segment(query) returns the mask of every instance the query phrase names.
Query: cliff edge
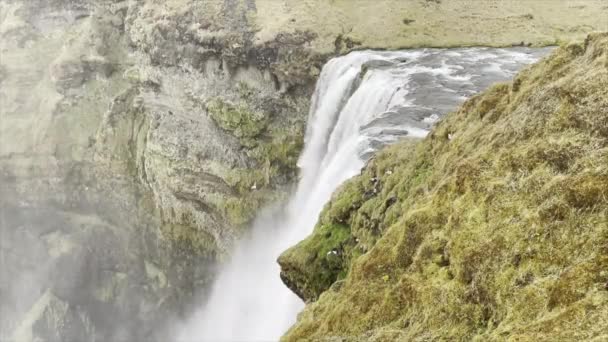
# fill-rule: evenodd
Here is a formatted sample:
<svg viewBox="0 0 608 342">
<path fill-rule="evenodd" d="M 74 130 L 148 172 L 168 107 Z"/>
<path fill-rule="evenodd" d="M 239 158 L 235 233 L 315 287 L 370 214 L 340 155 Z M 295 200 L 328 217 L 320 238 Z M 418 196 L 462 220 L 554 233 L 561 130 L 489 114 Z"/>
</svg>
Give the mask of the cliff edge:
<svg viewBox="0 0 608 342">
<path fill-rule="evenodd" d="M 421 142 L 403 141 L 374 156 L 362 172 L 339 190 L 324 210 L 313 235 L 280 256 L 284 282 L 309 303 L 296 324 L 284 337 L 284 341 L 505 340 L 560 341 L 573 340 L 602 340 L 608 337 L 608 175 L 608 33 L 589 35 L 584 43 L 564 45 L 549 57 L 521 72 L 511 83 L 497 85 L 467 101 L 459 110 L 448 115 Z"/>
</svg>

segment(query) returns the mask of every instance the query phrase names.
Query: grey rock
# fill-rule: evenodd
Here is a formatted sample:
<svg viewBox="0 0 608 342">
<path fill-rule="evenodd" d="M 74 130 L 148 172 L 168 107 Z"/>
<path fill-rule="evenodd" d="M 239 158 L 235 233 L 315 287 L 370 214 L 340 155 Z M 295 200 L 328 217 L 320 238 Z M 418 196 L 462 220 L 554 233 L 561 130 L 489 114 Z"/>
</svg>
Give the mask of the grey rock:
<svg viewBox="0 0 608 342">
<path fill-rule="evenodd" d="M 83 341 L 81 342 L 95 341 L 95 337 L 94 329 L 88 316 L 83 312 L 58 298 L 51 291 L 46 291 L 35 303 L 25 316 L 19 327 L 13 333 L 12 340 L 16 342 L 32 342 L 37 341 L 52 342 Z"/>
<path fill-rule="evenodd" d="M 258 207 L 282 194 L 295 176 L 295 159 L 276 161 L 265 153 L 275 144 L 302 133 L 315 74 L 302 79 L 289 68 L 308 70 L 286 50 L 301 50 L 300 55 L 308 56 L 297 34 L 283 36 L 281 40 L 254 45 L 251 25 L 242 19 L 243 11 L 225 13 L 235 19 L 215 18 L 211 5 L 188 3 L 192 12 L 148 2 L 69 0 L 18 2 L 2 0 L 2 13 L 0 81 L 1 86 L 0 169 L 0 216 L 0 340 L 13 338 L 9 333 L 45 341 L 131 340 L 136 341 L 165 341 L 164 324 L 192 309 L 196 298 L 204 296 L 213 277 L 216 264 L 224 257 Z M 214 99 L 229 102 L 272 119 L 262 137 L 248 143 L 218 125 L 208 114 L 206 103 Z M 317 69 L 324 57 L 317 57 Z M 249 190 L 254 183 L 259 191 Z"/>
</svg>

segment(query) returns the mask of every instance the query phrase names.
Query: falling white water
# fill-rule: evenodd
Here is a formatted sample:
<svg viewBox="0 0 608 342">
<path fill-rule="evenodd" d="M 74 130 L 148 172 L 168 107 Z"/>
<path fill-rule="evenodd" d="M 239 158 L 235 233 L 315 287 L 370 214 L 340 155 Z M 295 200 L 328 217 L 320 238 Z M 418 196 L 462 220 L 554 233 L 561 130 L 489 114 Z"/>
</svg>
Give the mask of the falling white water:
<svg viewBox="0 0 608 342">
<path fill-rule="evenodd" d="M 277 259 L 281 252 L 298 242 L 310 234 L 324 205 L 328 202 L 333 191 L 344 181 L 360 172 L 367 157 L 381 146 L 391 143 L 404 136 L 424 137 L 432 123 L 465 99 L 496 81 L 508 79 L 523 65 L 534 62 L 549 50 L 473 48 L 469 49 L 439 50 L 435 49 L 394 52 L 361 51 L 333 59 L 324 67 L 313 98 L 305 142 L 305 148 L 300 158 L 301 178 L 296 191 L 287 204 L 278 210 L 270 210 L 256 220 L 250 237 L 241 242 L 217 279 L 208 302 L 180 331 L 177 340 L 181 342 L 258 341 L 276 341 L 295 322 L 296 314 L 305 306 L 280 280 Z"/>
</svg>

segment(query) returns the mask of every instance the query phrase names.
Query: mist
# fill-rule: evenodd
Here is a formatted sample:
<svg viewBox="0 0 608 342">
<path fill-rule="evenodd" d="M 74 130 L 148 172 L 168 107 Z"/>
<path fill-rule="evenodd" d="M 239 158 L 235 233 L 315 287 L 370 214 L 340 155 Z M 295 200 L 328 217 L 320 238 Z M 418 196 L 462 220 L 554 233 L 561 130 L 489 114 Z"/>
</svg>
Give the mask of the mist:
<svg viewBox="0 0 608 342">
<path fill-rule="evenodd" d="M 202 293 L 214 272 L 215 252 L 193 250 L 192 245 L 177 247 L 163 239 L 163 222 L 148 185 L 138 179 L 138 173 L 131 163 L 134 151 L 121 149 L 132 141 L 131 126 L 143 118 L 140 112 L 128 112 L 123 105 L 132 106 L 135 99 L 124 95 L 135 91 L 132 84 L 125 81 L 124 71 L 132 65 L 120 57 L 123 44 L 125 8 L 97 6 L 88 1 L 0 1 L 0 341 L 165 341 L 168 322 L 188 312 L 188 303 Z M 121 137 L 120 132 L 127 130 L 129 134 Z M 122 122 L 118 115 L 126 116 Z"/>
</svg>

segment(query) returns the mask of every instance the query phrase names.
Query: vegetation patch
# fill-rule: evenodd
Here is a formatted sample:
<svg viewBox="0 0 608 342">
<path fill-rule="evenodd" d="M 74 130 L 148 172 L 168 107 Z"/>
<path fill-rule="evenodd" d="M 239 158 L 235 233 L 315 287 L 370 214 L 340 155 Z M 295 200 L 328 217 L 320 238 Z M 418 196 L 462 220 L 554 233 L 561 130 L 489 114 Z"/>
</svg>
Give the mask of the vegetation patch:
<svg viewBox="0 0 608 342">
<path fill-rule="evenodd" d="M 207 110 L 210 117 L 220 128 L 237 138 L 250 162 L 247 167 L 229 170 L 223 180 L 234 190 L 234 194 L 218 204 L 218 211 L 233 226 L 246 226 L 254 217 L 261 206 L 282 196 L 281 187 L 290 183 L 297 175 L 297 161 L 303 146 L 303 122 L 291 122 L 294 120 L 281 120 L 286 114 L 275 116 L 279 110 L 295 110 L 293 101 L 287 96 L 259 99 L 254 96 L 255 90 L 243 82 L 239 82 L 237 86 L 238 100 L 233 102 L 217 97 L 208 101 Z"/>
<path fill-rule="evenodd" d="M 252 144 L 250 140 L 257 137 L 266 129 L 268 118 L 263 114 L 258 112 L 252 111 L 246 106 L 242 104 L 235 104 L 225 101 L 220 98 L 214 98 L 207 103 L 207 110 L 211 118 L 215 121 L 218 126 L 234 135 L 242 141 L 246 145 Z"/>
<path fill-rule="evenodd" d="M 217 253 L 217 248 L 215 239 L 210 234 L 198 229 L 192 227 L 195 225 L 173 224 L 166 224 L 161 227 L 161 231 L 165 239 L 171 243 L 177 245 L 182 249 L 190 251 L 194 254 L 212 257 Z"/>
<path fill-rule="evenodd" d="M 267 142 L 262 142 L 250 152 L 250 156 L 257 161 L 260 166 L 259 171 L 264 175 L 264 180 L 263 185 L 270 185 L 273 178 L 278 177 L 295 177 L 297 170 L 297 162 L 300 153 L 303 147 L 304 141 L 302 130 L 294 130 L 294 128 L 285 130 L 281 133 L 277 131 L 273 131 L 269 134 L 273 137 Z"/>
<path fill-rule="evenodd" d="M 281 185 L 289 183 L 297 175 L 297 159 L 303 145 L 303 137 L 301 133 L 270 133 L 271 138 L 266 140 L 262 139 L 257 140 L 254 146 L 248 149 L 248 154 L 255 163 L 255 167 L 230 170 L 225 179 L 228 185 L 235 190 L 236 197 L 228 198 L 222 205 L 220 209 L 223 216 L 232 224 L 236 226 L 245 226 L 254 218 L 257 212 L 263 205 L 279 198 L 284 194 L 279 191 Z"/>
<path fill-rule="evenodd" d="M 608 34 L 593 34 L 582 44 L 564 46 L 549 57 L 520 73 L 512 83 L 498 85 L 471 99 L 437 125 L 428 137 L 418 143 L 406 141 L 387 148 L 372 159 L 360 175 L 343 186 L 325 208 L 313 235 L 281 256 L 283 276 L 295 291 L 310 301 L 295 325 L 283 338 L 287 341 L 339 340 L 344 341 L 379 340 L 571 341 L 605 339 L 608 326 L 608 138 L 605 131 L 608 105 Z M 339 267 L 322 260 L 321 252 L 336 245 L 335 235 L 339 237 L 338 245 L 359 253 L 339 260 Z"/>
<path fill-rule="evenodd" d="M 321 225 L 314 234 L 286 252 L 278 259 L 283 271 L 281 275 L 283 281 L 303 299 L 308 301 L 317 299 L 319 295 L 337 280 L 344 278 L 352 256 L 354 240 L 350 233 L 349 227 L 344 225 Z M 297 277 L 290 277 L 297 274 Z"/>
</svg>

